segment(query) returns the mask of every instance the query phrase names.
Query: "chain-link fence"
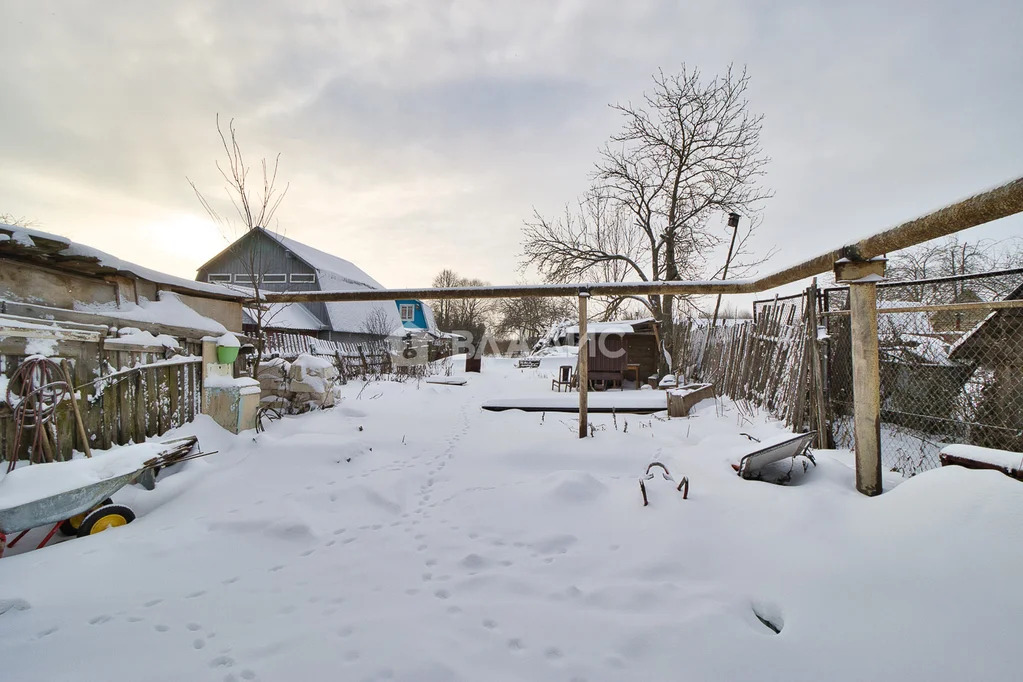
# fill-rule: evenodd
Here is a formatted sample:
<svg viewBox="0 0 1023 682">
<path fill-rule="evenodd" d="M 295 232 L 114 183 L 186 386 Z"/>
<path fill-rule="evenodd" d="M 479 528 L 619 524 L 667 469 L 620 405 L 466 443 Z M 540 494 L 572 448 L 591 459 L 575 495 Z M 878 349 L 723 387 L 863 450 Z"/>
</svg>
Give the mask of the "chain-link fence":
<svg viewBox="0 0 1023 682">
<path fill-rule="evenodd" d="M 939 466 L 938 453 L 946 443 L 964 443 L 1023 452 L 1023 307 L 998 307 L 999 302 L 1023 300 L 1023 268 L 992 273 L 878 284 L 878 325 L 881 385 L 881 448 L 884 467 L 910 475 Z M 831 288 L 823 291 L 827 341 L 825 358 L 828 407 L 833 439 L 836 447 L 853 447 L 853 401 L 847 288 Z"/>
</svg>

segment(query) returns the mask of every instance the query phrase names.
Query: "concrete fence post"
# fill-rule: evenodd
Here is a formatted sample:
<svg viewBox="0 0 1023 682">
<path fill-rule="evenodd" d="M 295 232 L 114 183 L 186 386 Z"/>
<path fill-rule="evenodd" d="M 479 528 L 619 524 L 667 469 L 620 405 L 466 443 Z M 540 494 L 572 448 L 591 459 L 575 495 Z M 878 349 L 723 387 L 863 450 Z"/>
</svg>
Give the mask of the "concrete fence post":
<svg viewBox="0 0 1023 682">
<path fill-rule="evenodd" d="M 579 310 L 578 370 L 579 416 L 579 438 L 585 438 L 588 434 L 588 350 L 587 327 L 587 303 L 589 296 L 588 292 L 584 289 L 579 292 L 578 298 Z"/>
<path fill-rule="evenodd" d="M 876 289 L 877 282 L 884 280 L 885 260 L 879 258 L 866 261 L 851 261 L 843 259 L 835 263 L 835 276 L 837 282 L 849 285 L 849 301 L 851 324 L 851 347 L 853 382 L 855 457 L 856 467 L 856 486 L 858 491 L 870 497 L 882 493 L 880 435 L 880 384 Z"/>
</svg>

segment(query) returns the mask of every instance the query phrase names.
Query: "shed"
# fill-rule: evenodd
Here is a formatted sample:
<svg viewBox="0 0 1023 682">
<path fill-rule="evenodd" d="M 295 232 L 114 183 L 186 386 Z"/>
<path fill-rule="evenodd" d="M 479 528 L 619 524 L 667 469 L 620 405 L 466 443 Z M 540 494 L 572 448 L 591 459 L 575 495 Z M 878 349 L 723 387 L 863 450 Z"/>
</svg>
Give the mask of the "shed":
<svg viewBox="0 0 1023 682">
<path fill-rule="evenodd" d="M 589 374 L 590 380 L 608 387 L 620 387 L 625 379 L 633 380 L 633 376 L 625 376 L 631 364 L 638 370 L 637 385 L 644 383 L 646 378 L 657 373 L 658 361 L 657 323 L 654 318 L 646 319 L 588 323 L 587 328 L 589 355 Z M 578 346 L 579 328 L 577 324 L 563 327 L 556 339 L 557 345 Z"/>
<path fill-rule="evenodd" d="M 153 332 L 181 336 L 242 330 L 242 303 L 244 294 L 220 285 L 185 279 L 147 268 L 57 235 L 22 227 L 0 224 L 0 305 L 6 314 L 83 323 L 141 327 Z"/>
<path fill-rule="evenodd" d="M 975 428 L 970 442 L 979 446 L 1023 452 L 1023 308 L 1006 308 L 993 311 L 952 346 L 949 355 L 951 359 L 974 366 L 978 372 L 987 372 L 980 395 L 973 397 L 976 401 Z M 1023 300 L 1023 283 L 1006 296 L 1004 300 Z"/>
</svg>

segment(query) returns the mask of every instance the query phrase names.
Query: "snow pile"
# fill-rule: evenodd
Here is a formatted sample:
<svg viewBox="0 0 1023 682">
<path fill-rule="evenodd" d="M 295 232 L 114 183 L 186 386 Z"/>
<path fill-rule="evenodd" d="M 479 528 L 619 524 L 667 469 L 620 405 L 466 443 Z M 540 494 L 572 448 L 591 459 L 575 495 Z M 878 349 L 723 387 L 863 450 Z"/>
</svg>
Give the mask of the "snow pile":
<svg viewBox="0 0 1023 682">
<path fill-rule="evenodd" d="M 547 397 L 558 360 L 543 360 L 539 370 L 521 371 L 509 360 L 487 358 L 465 387 L 374 381 L 330 410 L 283 418 L 258 435 L 229 436 L 204 417 L 178 433 L 197 433 L 203 448 L 221 453 L 161 472 L 155 491 L 126 489 L 114 497 L 139 515 L 130 525 L 32 551 L 46 529 L 37 529 L 0 561 L 0 599 L 30 606 L 0 614 L 5 679 L 32 682 L 86 678 L 117 682 L 148 680 L 413 680 L 417 682 L 696 680 L 1013 680 L 1019 677 L 1018 634 L 1023 615 L 1023 485 L 998 472 L 946 467 L 905 480 L 886 472 L 884 495 L 870 499 L 856 493 L 851 452 L 815 451 L 818 467 L 797 465 L 788 487 L 740 479 L 730 466 L 757 447 L 741 431 L 767 442 L 785 430 L 762 415 L 749 418 L 727 400 L 697 405 L 689 419 L 591 414 L 593 438 L 578 439 L 574 415 L 481 411 L 478 405 L 498 394 Z M 653 459 L 692 483 L 687 501 L 662 477 L 646 481 L 650 505 L 643 508 L 637 479 Z M 130 643 L 111 656 L 110 642 Z"/>
<path fill-rule="evenodd" d="M 30 356 L 35 355 L 49 357 L 56 354 L 58 342 L 56 338 L 48 338 L 32 337 L 25 340 L 25 353 Z"/>
<path fill-rule="evenodd" d="M 217 339 L 217 345 L 221 347 L 230 348 L 240 348 L 241 345 L 237 337 L 232 332 L 227 332 Z"/>
<path fill-rule="evenodd" d="M 94 303 L 84 304 L 76 303 L 75 310 L 86 312 L 94 312 L 132 322 L 147 322 L 200 330 L 205 332 L 222 333 L 227 331 L 223 325 L 210 318 L 204 316 L 184 303 L 177 295 L 168 291 L 161 291 L 157 302 L 142 298 L 139 305 L 125 301 L 121 302 L 120 307 L 115 303 Z"/>
<path fill-rule="evenodd" d="M 940 454 L 977 461 L 1015 471 L 1023 471 L 1023 454 L 1009 451 L 962 444 L 944 446 Z"/>
<path fill-rule="evenodd" d="M 180 347 L 176 339 L 166 334 L 161 334 L 153 335 L 150 331 L 145 331 L 132 327 L 127 327 L 119 329 L 117 341 L 120 343 L 147 346 L 160 346 L 175 349 Z"/>
</svg>

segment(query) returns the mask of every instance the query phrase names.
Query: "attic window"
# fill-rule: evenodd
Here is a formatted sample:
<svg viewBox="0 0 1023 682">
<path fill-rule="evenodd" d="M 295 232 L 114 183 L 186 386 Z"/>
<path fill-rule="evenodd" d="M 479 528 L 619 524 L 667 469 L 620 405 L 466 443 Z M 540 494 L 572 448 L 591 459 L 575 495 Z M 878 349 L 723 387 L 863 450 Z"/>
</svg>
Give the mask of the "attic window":
<svg viewBox="0 0 1023 682">
<path fill-rule="evenodd" d="M 316 279 L 315 273 L 292 273 L 290 276 L 290 281 L 293 283 L 315 283 Z"/>
<path fill-rule="evenodd" d="M 228 273 L 219 273 L 215 274 L 208 274 L 208 282 L 212 283 L 223 282 L 228 282 L 228 283 L 232 281 L 232 275 Z"/>
<path fill-rule="evenodd" d="M 401 322 L 410 322 L 415 320 L 415 306 L 412 304 L 399 304 Z"/>
<path fill-rule="evenodd" d="M 235 273 L 234 276 L 234 282 L 237 283 L 252 284 L 252 278 L 251 274 L 243 273 Z"/>
<path fill-rule="evenodd" d="M 261 278 L 262 283 L 266 284 L 271 283 L 277 284 L 280 283 L 287 283 L 288 279 L 287 274 L 264 274 Z"/>
</svg>

